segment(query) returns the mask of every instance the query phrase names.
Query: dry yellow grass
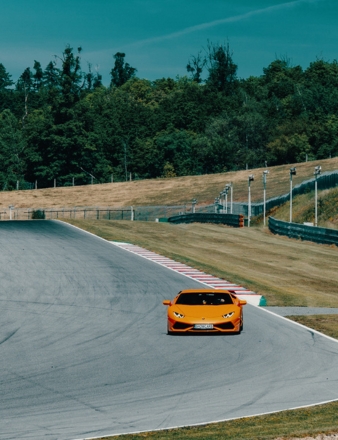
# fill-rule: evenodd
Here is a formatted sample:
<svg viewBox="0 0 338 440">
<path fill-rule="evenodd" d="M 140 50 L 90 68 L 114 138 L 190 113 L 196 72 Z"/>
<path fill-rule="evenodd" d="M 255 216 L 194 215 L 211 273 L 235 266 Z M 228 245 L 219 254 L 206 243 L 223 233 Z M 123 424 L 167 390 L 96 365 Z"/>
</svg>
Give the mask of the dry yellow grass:
<svg viewBox="0 0 338 440">
<path fill-rule="evenodd" d="M 267 297 L 268 305 L 316 307 L 338 307 L 338 272 L 337 268 L 338 250 L 336 246 L 329 246 L 295 240 L 273 235 L 265 228 L 234 228 L 209 224 L 188 224 L 174 225 L 166 223 L 94 220 L 69 220 L 69 222 L 108 240 L 124 241 L 136 244 L 158 253 L 188 264 L 217 276 L 245 286 Z"/>
<path fill-rule="evenodd" d="M 73 187 L 53 188 L 22 191 L 1 192 L 0 199 L 0 210 L 12 205 L 18 208 L 45 208 L 68 207 L 103 206 L 119 207 L 127 206 L 166 205 L 176 205 L 190 203 L 193 198 L 197 199 L 199 205 L 211 204 L 226 184 L 232 181 L 234 186 L 234 201 L 246 201 L 248 193 L 248 177 L 251 173 L 255 175 L 255 180 L 251 185 L 251 191 L 252 201 L 259 201 L 263 199 L 262 176 L 263 168 L 199 176 L 190 176 L 167 179 L 145 180 L 92 185 Z M 338 169 L 338 157 L 325 160 L 273 167 L 269 168 L 270 173 L 267 179 L 267 198 L 283 194 L 289 192 L 289 167 L 297 165 L 297 174 L 293 179 L 294 185 L 313 177 L 314 166 L 321 164 L 323 171 L 330 171 Z"/>
</svg>

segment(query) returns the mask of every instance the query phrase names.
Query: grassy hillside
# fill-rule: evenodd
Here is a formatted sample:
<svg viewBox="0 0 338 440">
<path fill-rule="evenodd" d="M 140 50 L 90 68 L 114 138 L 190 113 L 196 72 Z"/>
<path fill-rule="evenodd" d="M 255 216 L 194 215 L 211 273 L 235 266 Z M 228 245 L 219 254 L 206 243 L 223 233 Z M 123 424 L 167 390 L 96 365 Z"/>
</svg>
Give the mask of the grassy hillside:
<svg viewBox="0 0 338 440">
<path fill-rule="evenodd" d="M 177 205 L 190 203 L 193 198 L 197 199 L 199 205 L 211 204 L 227 183 L 233 182 L 233 201 L 247 201 L 248 193 L 248 174 L 254 174 L 256 180 L 251 183 L 251 194 L 252 202 L 257 202 L 263 199 L 262 173 L 264 168 L 198 176 L 190 176 L 166 179 L 142 180 L 138 181 L 91 185 L 74 187 L 65 187 L 20 191 L 0 192 L 0 210 L 7 209 L 9 205 L 13 205 L 17 208 L 42 208 L 100 206 L 122 207 L 127 206 L 165 205 Z M 313 177 L 314 166 L 321 165 L 323 171 L 338 170 L 338 158 L 267 168 L 270 172 L 267 178 L 267 198 L 287 193 L 290 185 L 289 176 L 289 170 L 291 166 L 297 166 L 297 174 L 293 179 L 293 185 L 298 184 L 307 179 Z"/>
<path fill-rule="evenodd" d="M 338 228 L 338 188 L 320 191 L 318 193 L 318 226 L 329 228 Z M 310 222 L 314 222 L 315 216 L 315 197 L 314 190 L 310 192 L 296 197 L 293 200 L 292 212 L 293 216 L 293 221 L 297 223 Z M 289 212 L 290 206 L 289 202 L 284 205 L 271 211 L 269 214 L 281 220 L 289 221 Z"/>
</svg>

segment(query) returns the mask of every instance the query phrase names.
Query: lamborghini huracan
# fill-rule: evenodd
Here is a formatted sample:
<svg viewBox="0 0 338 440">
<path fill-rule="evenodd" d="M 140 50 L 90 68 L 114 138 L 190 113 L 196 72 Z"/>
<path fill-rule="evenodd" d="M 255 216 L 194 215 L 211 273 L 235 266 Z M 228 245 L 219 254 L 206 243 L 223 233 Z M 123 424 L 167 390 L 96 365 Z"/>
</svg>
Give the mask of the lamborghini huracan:
<svg viewBox="0 0 338 440">
<path fill-rule="evenodd" d="M 239 334 L 243 328 L 243 313 L 242 306 L 246 304 L 246 300 L 241 300 L 226 290 L 202 289 L 181 290 L 173 300 L 164 300 L 163 304 L 168 306 L 167 321 L 167 334 L 188 332 L 191 333 L 219 332 L 224 333 L 235 333 Z"/>
</svg>

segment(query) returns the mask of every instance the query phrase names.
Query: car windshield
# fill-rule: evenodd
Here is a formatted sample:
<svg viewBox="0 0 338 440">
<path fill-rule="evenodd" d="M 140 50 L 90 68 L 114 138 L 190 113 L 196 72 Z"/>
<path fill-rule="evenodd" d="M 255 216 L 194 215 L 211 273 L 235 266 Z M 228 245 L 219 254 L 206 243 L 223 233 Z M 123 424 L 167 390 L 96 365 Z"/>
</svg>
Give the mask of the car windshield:
<svg viewBox="0 0 338 440">
<path fill-rule="evenodd" d="M 222 293 L 202 293 L 194 292 L 192 293 L 183 293 L 177 298 L 176 304 L 193 305 L 218 305 L 233 304 L 232 298 L 230 294 Z"/>
</svg>

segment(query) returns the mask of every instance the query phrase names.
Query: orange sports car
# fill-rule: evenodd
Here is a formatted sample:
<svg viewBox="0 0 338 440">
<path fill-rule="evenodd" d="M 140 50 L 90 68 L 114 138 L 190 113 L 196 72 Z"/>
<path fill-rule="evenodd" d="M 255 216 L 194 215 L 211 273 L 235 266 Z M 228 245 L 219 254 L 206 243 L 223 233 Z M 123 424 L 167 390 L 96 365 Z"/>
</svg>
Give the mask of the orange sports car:
<svg viewBox="0 0 338 440">
<path fill-rule="evenodd" d="M 181 290 L 172 301 L 164 299 L 163 304 L 168 306 L 167 331 L 168 334 L 187 332 L 193 333 L 212 332 L 236 333 L 239 334 L 243 328 L 243 315 L 242 306 L 246 304 L 246 301 L 240 300 L 233 294 L 225 290 L 201 289 Z"/>
</svg>

